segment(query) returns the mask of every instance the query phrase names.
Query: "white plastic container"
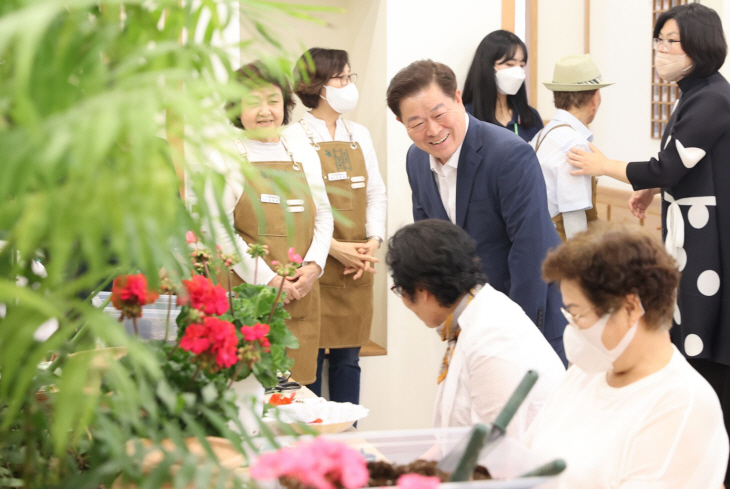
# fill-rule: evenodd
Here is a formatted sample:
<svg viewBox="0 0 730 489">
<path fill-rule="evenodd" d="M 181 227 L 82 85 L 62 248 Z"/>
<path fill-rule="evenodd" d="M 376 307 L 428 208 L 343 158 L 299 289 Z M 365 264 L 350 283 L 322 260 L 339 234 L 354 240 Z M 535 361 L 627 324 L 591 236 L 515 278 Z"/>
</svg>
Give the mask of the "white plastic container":
<svg viewBox="0 0 730 489">
<path fill-rule="evenodd" d="M 170 306 L 170 299 L 172 300 L 169 317 L 169 329 L 168 340 L 172 340 L 176 339 L 177 333 L 176 319 L 182 308 L 176 304 L 176 296 L 162 295 L 154 303 L 144 306 L 142 310 L 142 317 L 137 319 L 137 325 L 140 338 L 144 339 L 159 340 L 163 340 L 165 336 L 165 329 L 168 316 L 168 309 Z M 103 311 L 118 320 L 121 312 L 115 308 L 109 302 Z M 134 327 L 132 319 L 126 319 L 123 323 L 126 330 L 129 334 L 134 334 Z M 99 292 L 97 297 L 102 301 L 106 301 L 111 292 Z"/>
</svg>

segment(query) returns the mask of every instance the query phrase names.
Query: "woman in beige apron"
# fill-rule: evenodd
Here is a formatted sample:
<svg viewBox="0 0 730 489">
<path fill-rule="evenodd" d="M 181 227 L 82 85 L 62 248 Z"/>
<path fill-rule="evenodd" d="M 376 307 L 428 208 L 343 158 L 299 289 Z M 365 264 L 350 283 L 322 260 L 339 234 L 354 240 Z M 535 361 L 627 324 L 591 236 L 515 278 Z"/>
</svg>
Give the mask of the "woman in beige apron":
<svg viewBox="0 0 730 489">
<path fill-rule="evenodd" d="M 235 237 L 229 237 L 222 221 L 215 230 L 218 243 L 226 253 L 237 252 L 243 260 L 232 268 L 233 286 L 245 282 L 279 287 L 284 280 L 286 309 L 291 316 L 286 325 L 298 339 L 301 347 L 286 352 L 294 361 L 292 377 L 304 385 L 315 381 L 320 329 L 320 294 L 318 279 L 325 265 L 333 228 L 332 216 L 324 188 L 317 154 L 308 144 L 286 141 L 278 132 L 282 124 L 287 122 L 292 105 L 290 87 L 272 75 L 259 63 L 253 63 L 238 70 L 238 81 L 252 88 L 241 103 L 240 114 L 230 121 L 243 132 L 230 143 L 237 157 L 213 155 L 213 163 L 222 168 L 227 177 L 222 199 L 224 216 L 235 231 Z M 287 251 L 291 246 L 305 258 L 302 267 L 298 269 L 296 277 L 284 279 L 273 271 L 272 261 L 289 262 Z M 246 252 L 249 244 L 268 244 L 269 254 L 257 262 Z M 217 204 L 211 203 L 211 211 L 217 213 Z M 223 283 L 227 282 L 227 277 L 221 277 Z"/>
<path fill-rule="evenodd" d="M 355 74 L 351 73 L 347 52 L 340 50 L 313 48 L 303 55 L 298 64 L 296 92 L 304 105 L 311 109 L 299 122 L 291 125 L 284 133 L 291 140 L 302 140 L 310 143 L 319 155 L 328 196 L 333 210 L 336 214 L 334 234 L 324 274 L 320 280 L 321 302 L 321 330 L 317 381 L 309 387 L 317 394 L 321 393 L 322 366 L 325 354 L 325 349 L 329 349 L 329 394 L 332 401 L 359 403 L 360 370 L 359 363 L 359 348 L 369 341 L 373 310 L 373 264 L 378 261 L 374 256 L 384 238 L 386 207 L 385 186 L 381 177 L 375 152 L 369 132 L 364 126 L 342 119 L 341 115 L 353 111 L 358 99 Z"/>
</svg>

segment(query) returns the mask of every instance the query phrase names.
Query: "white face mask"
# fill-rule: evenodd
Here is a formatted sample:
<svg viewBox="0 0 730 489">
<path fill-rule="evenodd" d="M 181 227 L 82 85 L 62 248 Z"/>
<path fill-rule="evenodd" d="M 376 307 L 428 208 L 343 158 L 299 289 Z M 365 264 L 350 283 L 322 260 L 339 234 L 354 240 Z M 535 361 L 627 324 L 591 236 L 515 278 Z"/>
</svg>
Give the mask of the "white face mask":
<svg viewBox="0 0 730 489">
<path fill-rule="evenodd" d="M 320 95 L 320 97 L 326 100 L 332 108 L 334 110 L 340 114 L 345 114 L 351 112 L 357 105 L 359 98 L 359 93 L 355 84 L 350 82 L 349 84 L 341 88 L 329 86 L 325 86 L 326 97 Z"/>
<path fill-rule="evenodd" d="M 683 78 L 692 67 L 691 60 L 686 54 L 682 55 L 672 54 L 665 53 L 657 50 L 655 56 L 655 66 L 658 76 L 666 81 L 677 81 Z"/>
<path fill-rule="evenodd" d="M 522 85 L 526 77 L 525 70 L 518 66 L 497 70 L 495 74 L 498 91 L 503 94 L 512 95 L 516 94 Z"/>
<path fill-rule="evenodd" d="M 584 329 L 580 329 L 569 314 L 565 314 L 569 324 L 564 330 L 563 339 L 566 355 L 569 362 L 589 374 L 604 373 L 613 369 L 613 364 L 624 352 L 633 339 L 638 328 L 638 319 L 627 332 L 616 347 L 610 350 L 605 347 L 602 340 L 603 333 L 612 313 L 608 313 L 603 316 L 591 327 Z M 645 311 L 642 306 L 642 316 Z"/>
</svg>

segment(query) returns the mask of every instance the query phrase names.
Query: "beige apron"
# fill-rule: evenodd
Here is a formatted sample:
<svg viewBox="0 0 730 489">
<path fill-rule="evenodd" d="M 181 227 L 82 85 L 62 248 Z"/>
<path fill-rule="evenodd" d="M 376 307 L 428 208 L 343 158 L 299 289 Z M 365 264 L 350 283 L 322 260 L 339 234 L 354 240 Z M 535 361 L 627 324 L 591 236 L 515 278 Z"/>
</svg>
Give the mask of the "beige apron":
<svg viewBox="0 0 730 489">
<path fill-rule="evenodd" d="M 596 204 L 597 186 L 597 180 L 595 177 L 591 177 L 592 197 L 592 208 L 585 211 L 588 224 L 598 219 Z M 558 213 L 552 220 L 559 235 L 562 241 L 565 242 L 567 238 L 566 235 L 562 213 Z M 542 143 L 550 132 L 555 129 L 562 127 L 573 127 L 568 124 L 561 124 L 555 126 L 548 130 L 542 138 L 540 138 L 541 131 L 538 133 L 535 148 L 535 152 L 537 153 Z"/>
<path fill-rule="evenodd" d="M 319 155 L 328 196 L 333 211 L 350 221 L 346 223 L 340 218 L 335 219 L 333 238 L 339 241 L 361 243 L 367 242 L 366 231 L 367 185 L 368 175 L 362 150 L 353 138 L 346 121 L 342 119 L 351 141 L 315 142 L 309 127 L 302 119 L 300 123 Z M 332 256 L 328 256 L 324 274 L 320 279 L 321 297 L 321 321 L 320 348 L 342 348 L 363 346 L 369 341 L 373 312 L 373 274 L 366 272 L 357 280 L 352 279 L 353 274 L 344 275 L 345 266 Z"/>
<path fill-rule="evenodd" d="M 288 249 L 293 246 L 298 254 L 305 256 L 313 240 L 316 208 L 301 164 L 297 163 L 282 137 L 282 142 L 292 161 L 249 162 L 243 144 L 237 139 L 236 144 L 244 159 L 256 173 L 259 178 L 246 178 L 243 193 L 234 210 L 234 230 L 249 244 L 268 244 L 269 254 L 263 258 L 267 265 L 273 269 L 271 263 L 274 259 L 280 263 L 288 263 Z M 287 349 L 287 355 L 294 360 L 291 377 L 304 385 L 315 381 L 320 329 L 320 296 L 319 285 L 316 280 L 309 294 L 284 306 L 291 318 L 285 322 L 300 343 L 299 349 Z M 233 272 L 232 287 L 244 282 Z M 219 283 L 226 287 L 228 282 L 227 277 L 220 277 Z"/>
</svg>

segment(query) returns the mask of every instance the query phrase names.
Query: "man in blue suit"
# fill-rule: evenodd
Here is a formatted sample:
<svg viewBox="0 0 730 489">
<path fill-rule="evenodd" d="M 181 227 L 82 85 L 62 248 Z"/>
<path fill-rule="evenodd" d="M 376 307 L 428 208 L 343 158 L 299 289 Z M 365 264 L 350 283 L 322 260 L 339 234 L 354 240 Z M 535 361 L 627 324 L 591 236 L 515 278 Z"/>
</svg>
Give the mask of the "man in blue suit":
<svg viewBox="0 0 730 489">
<path fill-rule="evenodd" d="M 546 188 L 539 163 L 532 148 L 519 137 L 508 130 L 478 120 L 466 113 L 453 71 L 446 65 L 428 60 L 416 61 L 403 69 L 391 80 L 387 94 L 388 105 L 414 142 L 407 154 L 407 171 L 412 192 L 414 221 L 430 218 L 449 220 L 461 227 L 476 241 L 477 252 L 490 285 L 508 296 L 523 308 L 566 364 L 562 338 L 566 322 L 560 311 L 562 301 L 557 285 L 547 285 L 541 278 L 541 264 L 549 249 L 562 243 L 550 218 L 547 206 Z"/>
</svg>

